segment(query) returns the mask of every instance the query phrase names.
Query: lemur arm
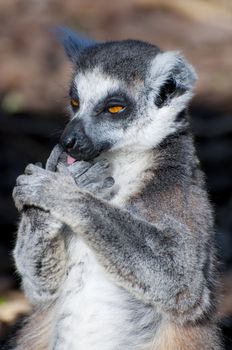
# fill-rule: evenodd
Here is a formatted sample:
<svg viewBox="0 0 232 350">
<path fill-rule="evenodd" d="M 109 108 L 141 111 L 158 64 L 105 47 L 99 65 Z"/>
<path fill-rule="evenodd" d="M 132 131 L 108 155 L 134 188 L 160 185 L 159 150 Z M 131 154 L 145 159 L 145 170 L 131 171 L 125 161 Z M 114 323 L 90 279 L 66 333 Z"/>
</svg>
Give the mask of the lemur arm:
<svg viewBox="0 0 232 350">
<path fill-rule="evenodd" d="M 21 276 L 23 289 L 29 300 L 33 304 L 38 304 L 50 302 L 56 298 L 58 288 L 65 271 L 66 259 L 66 254 L 63 233 L 65 226 L 61 221 L 56 219 L 49 213 L 37 208 L 25 208 L 22 212 L 17 234 L 17 239 L 14 251 L 14 258 L 17 270 Z M 46 170 L 55 171 L 58 160 L 61 153 L 59 146 L 55 146 L 48 159 L 46 165 Z"/>
<path fill-rule="evenodd" d="M 78 195 L 76 201 L 73 197 L 77 210 L 70 208 L 69 214 L 61 219 L 71 226 L 74 232 L 80 233 L 83 238 L 94 251 L 106 269 L 119 284 L 147 303 L 154 305 L 174 319 L 191 320 L 201 317 L 203 313 L 209 311 L 209 292 L 207 285 L 205 270 L 207 263 L 205 257 L 208 246 L 207 238 L 202 236 L 202 232 L 194 233 L 189 229 L 187 225 L 171 217 L 166 217 L 162 223 L 154 224 L 140 219 L 129 212 L 87 195 L 82 196 Z M 80 199 L 83 205 L 78 204 Z"/>
<path fill-rule="evenodd" d="M 209 291 L 207 285 L 206 269 L 210 254 L 209 238 L 200 232 L 193 232 L 189 226 L 177 218 L 167 217 L 162 222 L 154 223 L 142 220 L 125 210 L 116 207 L 76 187 L 71 177 L 49 172 L 31 165 L 28 170 L 31 175 L 21 176 L 18 180 L 14 192 L 15 203 L 19 207 L 25 205 L 38 207 L 48 211 L 58 219 L 63 222 L 84 239 L 92 248 L 106 269 L 117 282 L 147 303 L 152 304 L 171 317 L 187 320 L 200 318 L 209 308 Z M 59 187 L 59 193 L 53 189 Z"/>
</svg>

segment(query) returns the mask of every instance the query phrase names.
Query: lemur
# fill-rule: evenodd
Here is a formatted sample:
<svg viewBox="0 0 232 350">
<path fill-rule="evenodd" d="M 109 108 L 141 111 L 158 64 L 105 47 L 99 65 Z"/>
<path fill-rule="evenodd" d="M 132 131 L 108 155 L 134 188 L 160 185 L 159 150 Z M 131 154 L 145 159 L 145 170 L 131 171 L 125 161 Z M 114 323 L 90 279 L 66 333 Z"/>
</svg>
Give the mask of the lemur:
<svg viewBox="0 0 232 350">
<path fill-rule="evenodd" d="M 64 31 L 61 36 L 65 50 L 73 65 L 73 76 L 70 89 L 70 107 L 71 117 L 45 168 L 30 164 L 17 180 L 13 195 L 16 206 L 22 215 L 14 255 L 25 293 L 33 307 L 33 312 L 19 332 L 13 349 L 26 350 L 220 350 L 222 346 L 215 318 L 216 259 L 212 211 L 205 188 L 205 182 L 195 150 L 189 124 L 188 104 L 192 96 L 196 75 L 192 66 L 177 52 L 163 51 L 151 44 L 135 40 L 115 41 L 102 43 L 82 42 L 72 32 Z"/>
</svg>

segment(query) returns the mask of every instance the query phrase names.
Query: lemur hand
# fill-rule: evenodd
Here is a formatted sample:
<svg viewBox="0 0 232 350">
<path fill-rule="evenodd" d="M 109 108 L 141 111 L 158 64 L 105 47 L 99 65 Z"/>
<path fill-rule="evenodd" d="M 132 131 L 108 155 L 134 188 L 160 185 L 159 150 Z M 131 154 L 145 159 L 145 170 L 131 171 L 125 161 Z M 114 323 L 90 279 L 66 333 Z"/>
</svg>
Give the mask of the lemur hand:
<svg viewBox="0 0 232 350">
<path fill-rule="evenodd" d="M 76 162 L 69 166 L 68 170 L 72 175 L 78 187 L 86 190 L 98 197 L 108 200 L 113 196 L 112 188 L 114 184 L 114 180 L 111 175 L 111 171 L 109 163 L 105 160 L 101 160 L 93 165 L 87 162 L 82 161 L 80 162 Z"/>
<path fill-rule="evenodd" d="M 63 163 L 57 163 L 61 155 L 61 151 L 57 145 L 52 152 L 46 164 L 46 169 L 31 164 L 26 167 L 25 174 L 18 177 L 13 192 L 13 197 L 17 208 L 20 212 L 24 207 L 31 206 L 39 207 L 45 210 L 46 205 L 38 205 L 37 200 L 41 197 L 47 198 L 48 193 L 54 194 L 60 191 L 66 192 L 65 187 L 75 186 L 84 189 L 98 197 L 108 200 L 112 197 L 112 188 L 114 184 L 114 180 L 110 175 L 110 168 L 107 161 L 100 161 L 93 165 L 87 162 L 82 161 L 73 163 L 72 165 L 68 166 Z M 51 208 L 47 208 L 48 211 Z"/>
<path fill-rule="evenodd" d="M 61 146 L 57 144 L 52 151 L 47 161 L 46 165 L 46 169 L 52 171 L 56 171 L 58 163 L 62 162 L 66 167 L 60 167 L 60 172 L 66 173 L 70 172 L 79 188 L 83 188 L 98 197 L 108 200 L 113 197 L 113 193 L 112 188 L 114 184 L 114 180 L 111 175 L 112 174 L 112 170 L 109 164 L 106 160 L 101 160 L 94 164 L 85 161 L 81 161 L 75 162 L 71 165 L 67 166 L 67 155 L 65 155 Z M 68 169 L 68 172 L 65 170 Z"/>
</svg>

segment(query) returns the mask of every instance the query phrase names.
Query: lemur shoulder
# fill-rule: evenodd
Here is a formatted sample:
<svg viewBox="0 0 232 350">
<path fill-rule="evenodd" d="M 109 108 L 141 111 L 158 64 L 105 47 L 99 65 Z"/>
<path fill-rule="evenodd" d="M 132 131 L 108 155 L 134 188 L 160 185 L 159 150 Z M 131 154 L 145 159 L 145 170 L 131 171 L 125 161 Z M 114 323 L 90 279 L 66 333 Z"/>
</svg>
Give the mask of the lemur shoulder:
<svg viewBox="0 0 232 350">
<path fill-rule="evenodd" d="M 222 347 L 214 313 L 216 263 L 212 212 L 205 188 L 204 176 L 200 169 L 190 130 L 187 110 L 196 76 L 191 65 L 177 52 L 165 52 L 150 44 L 133 40 L 114 42 L 84 44 L 68 30 L 61 34 L 65 49 L 75 68 L 70 88 L 70 106 L 71 118 L 60 139 L 60 145 L 55 148 L 45 169 L 31 164 L 17 180 L 13 194 L 16 206 L 22 214 L 14 256 L 17 268 L 22 277 L 23 288 L 33 307 L 33 311 L 20 332 L 12 349 L 63 350 L 218 350 Z"/>
</svg>

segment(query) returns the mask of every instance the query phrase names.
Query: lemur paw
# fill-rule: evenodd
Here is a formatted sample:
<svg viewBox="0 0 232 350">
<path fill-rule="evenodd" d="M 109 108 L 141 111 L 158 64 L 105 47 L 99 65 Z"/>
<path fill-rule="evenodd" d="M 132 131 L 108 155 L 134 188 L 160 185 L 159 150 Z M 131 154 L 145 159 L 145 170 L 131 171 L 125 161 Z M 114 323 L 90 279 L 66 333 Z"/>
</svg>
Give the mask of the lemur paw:
<svg viewBox="0 0 232 350">
<path fill-rule="evenodd" d="M 25 174 L 18 177 L 16 181 L 16 185 L 13 191 L 13 197 L 17 208 L 20 212 L 24 207 L 36 207 L 42 209 L 46 211 L 51 211 L 57 204 L 61 199 L 62 195 L 68 194 L 73 191 L 73 189 L 77 190 L 77 187 L 73 178 L 70 173 L 63 174 L 59 172 L 54 173 L 32 164 L 29 164 L 25 170 Z"/>
<path fill-rule="evenodd" d="M 112 176 L 112 170 L 109 164 L 106 160 L 101 160 L 93 165 L 89 163 L 83 161 L 74 163 L 70 166 L 68 168 L 74 179 L 79 188 L 85 189 L 90 192 L 96 196 L 107 200 L 111 198 L 113 194 L 113 190 L 114 180 Z"/>
</svg>

